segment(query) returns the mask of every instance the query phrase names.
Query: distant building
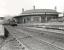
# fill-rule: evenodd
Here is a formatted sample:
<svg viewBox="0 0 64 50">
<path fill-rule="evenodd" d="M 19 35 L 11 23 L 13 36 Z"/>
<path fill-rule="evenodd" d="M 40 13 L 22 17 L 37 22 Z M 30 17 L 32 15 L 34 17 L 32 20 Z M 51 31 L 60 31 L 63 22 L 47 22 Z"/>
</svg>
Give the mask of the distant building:
<svg viewBox="0 0 64 50">
<path fill-rule="evenodd" d="M 18 16 L 14 17 L 17 19 L 18 23 L 41 23 L 50 21 L 52 19 L 57 19 L 58 18 L 58 14 L 59 14 L 56 10 L 52 9 L 35 9 L 35 5 L 32 10 L 26 10 L 25 12 L 23 8 L 22 10 L 22 14 Z"/>
</svg>

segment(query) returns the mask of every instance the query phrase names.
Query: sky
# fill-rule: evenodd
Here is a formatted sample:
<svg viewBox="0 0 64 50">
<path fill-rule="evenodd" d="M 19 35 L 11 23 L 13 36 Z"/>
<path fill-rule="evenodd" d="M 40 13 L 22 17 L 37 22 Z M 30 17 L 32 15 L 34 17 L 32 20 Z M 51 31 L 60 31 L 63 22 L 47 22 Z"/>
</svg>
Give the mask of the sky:
<svg viewBox="0 0 64 50">
<path fill-rule="evenodd" d="M 26 10 L 33 9 L 33 5 L 35 5 L 36 9 L 54 9 L 55 5 L 57 7 L 57 11 L 62 12 L 64 9 L 64 0 L 0 0 L 0 16 L 9 16 L 10 15 L 11 16 L 18 15 L 22 12 L 22 8 L 24 8 L 24 10 Z"/>
</svg>

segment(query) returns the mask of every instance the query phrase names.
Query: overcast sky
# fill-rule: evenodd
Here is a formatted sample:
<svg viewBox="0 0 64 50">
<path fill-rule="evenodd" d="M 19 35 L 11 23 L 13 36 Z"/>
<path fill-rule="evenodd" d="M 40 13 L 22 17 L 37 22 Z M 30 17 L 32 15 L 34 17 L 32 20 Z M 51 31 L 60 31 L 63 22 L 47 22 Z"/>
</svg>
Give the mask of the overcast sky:
<svg viewBox="0 0 64 50">
<path fill-rule="evenodd" d="M 37 6 L 36 7 L 36 9 L 46 9 L 44 8 L 49 9 L 54 9 L 55 5 L 57 7 L 57 11 L 63 11 L 64 7 L 64 0 L 0 0 L 0 16 L 12 15 L 16 15 L 21 13 L 22 12 L 22 8 L 24 8 L 26 10 L 33 9 L 33 5 Z"/>
</svg>

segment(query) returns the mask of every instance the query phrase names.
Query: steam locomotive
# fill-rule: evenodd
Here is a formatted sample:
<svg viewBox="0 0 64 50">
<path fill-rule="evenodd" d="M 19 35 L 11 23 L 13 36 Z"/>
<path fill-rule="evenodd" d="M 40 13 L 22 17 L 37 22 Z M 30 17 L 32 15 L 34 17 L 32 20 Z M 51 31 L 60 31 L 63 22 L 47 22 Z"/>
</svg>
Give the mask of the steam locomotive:
<svg viewBox="0 0 64 50">
<path fill-rule="evenodd" d="M 17 22 L 16 19 L 13 18 L 8 20 L 8 24 L 12 26 L 17 26 Z"/>
<path fill-rule="evenodd" d="M 12 19 L 4 20 L 4 25 L 16 26 L 17 26 L 17 20 L 13 18 L 10 18 Z"/>
</svg>

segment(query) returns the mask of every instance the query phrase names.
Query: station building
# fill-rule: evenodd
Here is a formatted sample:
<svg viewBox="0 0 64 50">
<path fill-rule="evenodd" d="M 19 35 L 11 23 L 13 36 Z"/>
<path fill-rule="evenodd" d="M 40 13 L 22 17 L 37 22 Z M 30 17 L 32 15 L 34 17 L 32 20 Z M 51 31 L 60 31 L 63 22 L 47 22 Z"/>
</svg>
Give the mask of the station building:
<svg viewBox="0 0 64 50">
<path fill-rule="evenodd" d="M 41 23 L 48 22 L 53 19 L 57 19 L 58 18 L 58 14 L 60 14 L 55 10 L 57 9 L 35 9 L 35 5 L 33 8 L 34 9 L 24 11 L 24 9 L 22 9 L 22 11 L 21 15 L 14 17 L 15 18 L 16 18 L 18 23 Z"/>
</svg>

